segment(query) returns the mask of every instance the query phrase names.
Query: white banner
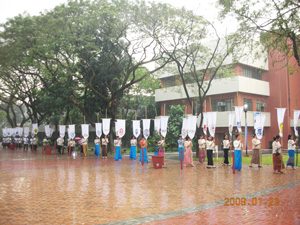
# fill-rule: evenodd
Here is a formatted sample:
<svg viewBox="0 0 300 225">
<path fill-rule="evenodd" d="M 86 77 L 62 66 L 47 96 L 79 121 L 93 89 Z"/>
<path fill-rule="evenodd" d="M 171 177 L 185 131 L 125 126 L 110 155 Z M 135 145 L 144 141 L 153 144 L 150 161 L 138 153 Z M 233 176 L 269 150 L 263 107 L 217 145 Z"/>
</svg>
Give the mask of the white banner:
<svg viewBox="0 0 300 225">
<path fill-rule="evenodd" d="M 28 137 L 29 135 L 29 127 L 24 127 L 24 137 Z"/>
<path fill-rule="evenodd" d="M 118 126 L 118 122 L 116 120 L 115 125 L 115 131 L 117 138 L 119 136 L 118 132 L 119 130 Z"/>
<path fill-rule="evenodd" d="M 7 137 L 7 128 L 3 128 L 2 131 L 3 137 Z"/>
<path fill-rule="evenodd" d="M 299 136 L 298 129 L 298 121 L 300 113 L 300 111 L 298 110 L 294 110 L 294 128 L 295 136 L 299 137 L 297 136 Z"/>
<path fill-rule="evenodd" d="M 22 136 L 23 132 L 23 128 L 21 127 L 17 127 L 17 129 L 16 127 L 17 131 L 16 135 L 21 136 Z"/>
<path fill-rule="evenodd" d="M 143 124 L 143 134 L 146 140 L 147 140 L 150 134 L 150 121 L 152 120 L 148 119 L 144 119 L 142 120 Z"/>
<path fill-rule="evenodd" d="M 112 119 L 102 119 L 103 131 L 104 135 L 108 135 L 110 131 L 110 120 Z"/>
<path fill-rule="evenodd" d="M 215 136 L 216 124 L 217 112 L 207 112 L 208 127 L 210 135 L 213 137 Z"/>
<path fill-rule="evenodd" d="M 32 124 L 32 136 L 36 135 L 38 132 L 38 124 L 36 123 L 37 124 Z"/>
<path fill-rule="evenodd" d="M 183 118 L 182 126 L 181 133 L 183 139 L 185 139 L 187 135 L 188 125 L 188 119 L 187 118 Z"/>
<path fill-rule="evenodd" d="M 164 137 L 166 137 L 167 132 L 168 118 L 170 117 L 166 116 L 161 116 L 161 135 Z"/>
<path fill-rule="evenodd" d="M 86 139 L 88 139 L 89 135 L 89 125 L 87 124 L 81 124 L 81 126 L 82 136 Z"/>
<path fill-rule="evenodd" d="M 117 120 L 118 128 L 118 135 L 121 139 L 125 134 L 126 130 L 126 121 L 121 119 L 119 119 Z"/>
<path fill-rule="evenodd" d="M 279 136 L 282 137 L 283 137 L 283 125 L 284 117 L 286 109 L 287 108 L 277 108 L 277 119 L 279 130 Z"/>
<path fill-rule="evenodd" d="M 62 139 L 63 138 L 65 137 L 65 133 L 66 127 L 65 125 L 59 125 L 59 135 Z"/>
<path fill-rule="evenodd" d="M 188 123 L 187 129 L 188 127 L 187 132 L 188 136 L 192 139 L 194 138 L 196 132 L 197 120 L 197 116 L 189 115 L 187 119 L 188 120 L 187 125 Z"/>
<path fill-rule="evenodd" d="M 75 125 L 69 125 L 68 128 L 68 138 L 70 139 L 74 139 L 76 134 L 75 133 Z"/>
<path fill-rule="evenodd" d="M 256 126 L 255 133 L 258 139 L 262 139 L 263 135 L 263 134 L 265 119 L 266 116 L 263 114 L 259 114 L 257 115 L 256 116 Z"/>
<path fill-rule="evenodd" d="M 242 132 L 241 123 L 243 108 L 243 106 L 235 106 L 235 112 L 236 120 L 237 128 L 239 132 Z"/>
<path fill-rule="evenodd" d="M 134 120 L 132 121 L 133 125 L 133 135 L 137 138 L 138 138 L 141 132 L 140 124 L 140 120 Z"/>
<path fill-rule="evenodd" d="M 256 120 L 256 116 L 260 114 L 260 112 L 253 112 L 254 128 L 255 130 L 257 127 Z"/>
<path fill-rule="evenodd" d="M 229 133 L 232 137 L 233 128 L 234 124 L 235 114 L 236 113 L 232 112 L 230 113 L 229 114 L 229 120 L 228 118 L 229 124 L 228 123 L 229 126 Z"/>
<path fill-rule="evenodd" d="M 45 128 L 45 135 L 48 137 L 52 136 L 51 135 L 50 126 L 49 125 L 45 125 L 44 130 Z"/>
<path fill-rule="evenodd" d="M 95 123 L 95 129 L 96 135 L 99 139 L 101 137 L 102 133 L 102 124 L 100 123 Z"/>
<path fill-rule="evenodd" d="M 203 125 L 202 123 L 203 132 L 206 136 L 207 134 L 207 121 L 208 123 L 207 118 L 207 113 L 203 113 Z"/>
<path fill-rule="evenodd" d="M 160 118 L 156 118 L 155 120 L 154 118 L 154 128 L 158 135 L 160 132 L 160 128 L 161 122 Z"/>
</svg>

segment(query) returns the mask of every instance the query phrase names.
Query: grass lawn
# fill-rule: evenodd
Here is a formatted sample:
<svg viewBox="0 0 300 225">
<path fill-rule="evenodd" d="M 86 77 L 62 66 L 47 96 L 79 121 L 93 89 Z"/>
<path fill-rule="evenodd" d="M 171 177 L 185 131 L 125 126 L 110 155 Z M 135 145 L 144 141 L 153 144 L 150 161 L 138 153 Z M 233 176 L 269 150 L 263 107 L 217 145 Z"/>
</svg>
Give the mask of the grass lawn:
<svg viewBox="0 0 300 225">
<path fill-rule="evenodd" d="M 267 155 L 263 155 L 262 158 L 262 165 L 273 165 L 272 156 L 271 154 Z M 247 157 L 242 156 L 242 163 L 245 164 L 250 164 L 251 162 L 251 156 Z M 283 161 L 285 165 L 288 159 L 288 155 L 283 155 Z M 219 158 L 218 160 L 217 158 L 217 162 L 222 162 L 223 160 L 223 158 Z M 229 161 L 231 165 L 232 163 L 232 157 L 229 157 Z M 300 157 L 299 155 L 298 162 L 298 167 L 300 164 Z M 196 161 L 200 160 L 197 158 L 192 159 L 195 161 Z M 295 157 L 295 164 L 296 162 L 296 155 Z M 207 161 L 207 158 L 204 160 Z M 214 161 L 215 163 L 215 158 Z"/>
</svg>

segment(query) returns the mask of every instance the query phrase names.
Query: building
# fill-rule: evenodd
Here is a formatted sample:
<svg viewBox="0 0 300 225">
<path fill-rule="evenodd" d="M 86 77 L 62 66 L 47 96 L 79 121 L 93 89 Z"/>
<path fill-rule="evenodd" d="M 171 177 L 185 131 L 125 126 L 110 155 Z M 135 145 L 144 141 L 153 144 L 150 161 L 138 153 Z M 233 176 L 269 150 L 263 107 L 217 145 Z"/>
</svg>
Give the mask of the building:
<svg viewBox="0 0 300 225">
<path fill-rule="evenodd" d="M 207 112 L 212 111 L 217 111 L 217 119 L 215 140 L 221 150 L 220 144 L 223 137 L 224 133 L 228 133 L 228 116 L 229 112 L 234 110 L 234 106 L 243 106 L 246 102 L 248 105 L 247 119 L 248 131 L 248 149 L 252 149 L 251 138 L 251 133 L 254 133 L 254 112 L 260 112 L 266 115 L 264 134 L 262 141 L 264 149 L 269 148 L 274 135 L 278 134 L 279 130 L 277 122 L 277 113 L 276 108 L 286 108 L 284 120 L 284 136 L 283 138 L 284 148 L 287 148 L 287 137 L 289 133 L 294 133 L 293 126 L 293 111 L 300 108 L 300 102 L 297 104 L 297 97 L 300 96 L 300 88 L 298 87 L 300 83 L 300 72 L 295 72 L 290 76 L 290 71 L 285 64 L 296 65 L 294 59 L 287 61 L 286 59 L 282 61 L 282 55 L 278 52 L 272 52 L 272 54 L 263 54 L 258 58 L 251 54 L 247 55 L 246 60 L 242 59 L 234 62 L 232 58 L 228 58 L 224 64 L 231 65 L 233 69 L 232 76 L 214 79 L 206 97 L 204 108 Z M 198 114 L 196 106 L 193 113 L 185 95 L 180 77 L 170 73 L 161 73 L 158 78 L 161 80 L 162 88 L 155 91 L 155 101 L 161 103 L 161 109 L 162 115 L 167 115 L 170 106 L 180 104 L 186 106 L 186 114 Z M 192 83 L 187 85 L 190 97 L 196 99 L 198 95 L 195 87 Z M 244 112 L 242 118 L 243 141 L 245 141 L 244 133 L 245 119 L 245 114 Z M 281 61 L 275 63 L 273 61 Z M 236 126 L 233 130 L 236 131 Z"/>
</svg>

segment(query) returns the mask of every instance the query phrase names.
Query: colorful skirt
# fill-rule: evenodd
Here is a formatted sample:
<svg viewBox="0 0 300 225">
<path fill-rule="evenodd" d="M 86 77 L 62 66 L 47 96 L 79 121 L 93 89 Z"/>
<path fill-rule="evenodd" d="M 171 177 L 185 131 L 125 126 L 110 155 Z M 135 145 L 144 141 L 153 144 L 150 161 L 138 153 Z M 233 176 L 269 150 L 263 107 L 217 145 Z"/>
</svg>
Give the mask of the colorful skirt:
<svg viewBox="0 0 300 225">
<path fill-rule="evenodd" d="M 99 145 L 95 145 L 95 155 L 100 156 L 100 146 Z"/>
<path fill-rule="evenodd" d="M 206 157 L 206 153 L 205 148 L 200 148 L 199 151 L 199 161 L 200 163 L 204 163 Z"/>
<path fill-rule="evenodd" d="M 242 155 L 241 150 L 234 150 L 235 156 L 234 155 L 235 163 L 234 165 L 236 170 L 241 170 L 242 168 Z M 231 168 L 233 169 L 233 164 Z"/>
<path fill-rule="evenodd" d="M 252 157 L 251 162 L 253 164 L 259 164 L 260 166 L 260 156 L 259 151 L 261 150 L 257 149 L 253 149 L 252 153 Z"/>
<path fill-rule="evenodd" d="M 136 146 L 131 146 L 129 159 L 136 159 Z"/>
<path fill-rule="evenodd" d="M 143 162 L 149 162 L 149 161 L 146 148 L 141 148 L 140 152 L 139 161 L 142 162 L 142 153 L 143 155 Z"/>
<path fill-rule="evenodd" d="M 193 153 L 191 149 L 192 148 L 186 148 L 186 151 L 184 157 L 184 164 L 187 165 L 194 165 L 193 162 Z"/>
<path fill-rule="evenodd" d="M 289 157 L 287 163 L 287 165 L 289 165 L 293 167 L 294 167 L 295 152 L 294 150 L 288 150 L 288 153 Z"/>
<path fill-rule="evenodd" d="M 273 158 L 273 169 L 274 171 L 284 169 L 284 164 L 282 160 L 282 155 L 280 154 L 276 155 L 276 153 L 274 153 L 272 154 Z"/>
<path fill-rule="evenodd" d="M 121 160 L 122 160 L 122 156 L 120 146 L 116 146 L 115 153 L 115 159 L 116 161 Z"/>
<path fill-rule="evenodd" d="M 179 147 L 178 149 L 179 153 L 179 160 L 181 163 L 181 159 L 183 163 L 184 161 L 184 148 L 183 147 Z M 181 154 L 182 155 L 182 159 L 181 156 Z M 182 154 L 181 153 L 182 151 Z"/>
<path fill-rule="evenodd" d="M 164 156 L 164 148 L 161 148 L 160 150 L 159 148 L 158 155 L 163 156 Z M 162 161 L 165 162 L 165 160 Z"/>
</svg>

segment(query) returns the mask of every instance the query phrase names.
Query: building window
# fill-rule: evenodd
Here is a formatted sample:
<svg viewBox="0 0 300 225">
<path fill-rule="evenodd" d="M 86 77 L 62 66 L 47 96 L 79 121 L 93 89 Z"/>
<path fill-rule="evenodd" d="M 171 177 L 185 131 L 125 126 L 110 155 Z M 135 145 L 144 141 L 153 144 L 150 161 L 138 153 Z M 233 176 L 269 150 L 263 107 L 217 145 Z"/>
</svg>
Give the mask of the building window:
<svg viewBox="0 0 300 225">
<path fill-rule="evenodd" d="M 260 70 L 259 69 L 246 66 L 242 66 L 242 76 L 255 79 L 262 80 L 262 74 Z"/>
<path fill-rule="evenodd" d="M 163 79 L 163 80 L 165 83 L 165 87 L 172 87 L 176 85 L 176 77 L 174 76 L 170 77 L 168 77 Z"/>
<path fill-rule="evenodd" d="M 262 100 L 256 100 L 256 111 L 260 112 L 264 112 L 264 107 L 265 109 L 266 105 Z"/>
<path fill-rule="evenodd" d="M 231 99 L 226 99 L 212 100 L 211 103 L 212 107 L 212 111 L 216 111 L 220 112 L 227 111 L 232 111 L 233 109 L 234 103 L 234 99 L 232 98 L 233 99 L 229 98 Z"/>
<path fill-rule="evenodd" d="M 244 105 L 247 104 L 248 106 L 248 111 L 253 111 L 253 106 L 252 99 L 244 99 Z"/>
</svg>

